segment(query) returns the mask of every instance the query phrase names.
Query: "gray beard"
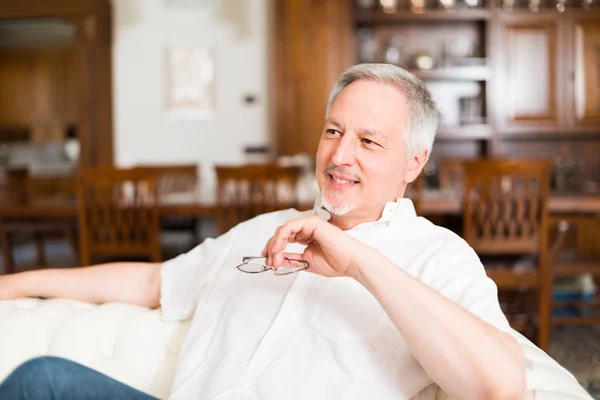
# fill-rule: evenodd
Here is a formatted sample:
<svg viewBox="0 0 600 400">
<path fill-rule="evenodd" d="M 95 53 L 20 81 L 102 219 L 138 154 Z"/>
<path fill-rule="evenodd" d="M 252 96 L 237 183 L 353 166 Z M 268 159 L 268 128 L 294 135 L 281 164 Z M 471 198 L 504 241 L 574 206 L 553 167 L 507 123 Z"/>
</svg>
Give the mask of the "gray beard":
<svg viewBox="0 0 600 400">
<path fill-rule="evenodd" d="M 353 210 L 355 206 L 353 204 L 349 204 L 341 206 L 334 206 L 329 203 L 326 199 L 324 192 L 322 190 L 321 194 L 321 198 L 322 206 L 329 212 L 334 215 L 338 216 L 342 216 Z"/>
</svg>

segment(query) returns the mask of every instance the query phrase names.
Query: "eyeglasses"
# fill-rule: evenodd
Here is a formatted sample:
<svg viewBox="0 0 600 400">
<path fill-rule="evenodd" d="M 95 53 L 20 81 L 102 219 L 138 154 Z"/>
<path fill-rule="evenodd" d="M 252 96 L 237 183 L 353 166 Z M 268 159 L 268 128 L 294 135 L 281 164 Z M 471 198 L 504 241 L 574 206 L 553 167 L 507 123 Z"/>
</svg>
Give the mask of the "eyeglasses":
<svg viewBox="0 0 600 400">
<path fill-rule="evenodd" d="M 309 268 L 309 265 L 308 261 L 295 259 L 284 258 L 284 264 L 276 269 L 266 265 L 266 257 L 242 257 L 242 264 L 238 265 L 236 268 L 242 272 L 255 274 L 256 273 L 261 273 L 269 270 L 273 270 L 275 275 L 289 275 Z"/>
</svg>

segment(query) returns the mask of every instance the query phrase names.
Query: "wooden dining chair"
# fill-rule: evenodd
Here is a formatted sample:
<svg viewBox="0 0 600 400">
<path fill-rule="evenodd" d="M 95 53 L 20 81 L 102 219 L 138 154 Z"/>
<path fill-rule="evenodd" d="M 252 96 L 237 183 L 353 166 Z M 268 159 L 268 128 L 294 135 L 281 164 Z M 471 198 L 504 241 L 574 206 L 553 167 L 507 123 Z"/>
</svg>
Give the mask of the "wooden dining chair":
<svg viewBox="0 0 600 400">
<path fill-rule="evenodd" d="M 501 297 L 501 304 L 505 312 L 516 307 L 520 310 L 518 315 L 507 315 L 511 323 L 517 330 L 526 331 L 536 330 L 537 344 L 543 349 L 547 348 L 549 336 L 550 300 L 550 284 L 547 257 L 547 230 L 548 218 L 547 205 L 548 201 L 551 163 L 545 161 L 523 160 L 480 160 L 464 163 L 465 173 L 465 209 L 463 217 L 463 237 L 473 248 L 481 258 L 489 277 L 497 284 L 499 292 L 517 295 L 505 297 L 510 301 L 504 304 Z M 519 299 L 518 292 L 535 293 L 534 304 L 515 304 L 510 300 Z M 525 299 L 532 297 L 528 294 Z"/>
<path fill-rule="evenodd" d="M 596 215 L 562 215 L 552 217 L 550 225 L 550 239 L 552 243 L 549 254 L 550 274 L 553 294 L 555 278 L 568 277 L 580 277 L 586 273 L 598 282 L 600 278 L 600 217 Z M 600 294 L 597 290 L 594 295 L 560 299 L 553 299 L 553 310 L 560 311 L 559 315 L 552 315 L 552 325 L 595 324 L 600 324 Z"/>
<path fill-rule="evenodd" d="M 162 258 L 159 233 L 159 211 L 157 206 L 154 174 L 147 171 L 132 169 L 120 169 L 109 167 L 79 169 L 77 176 L 78 213 L 81 262 L 83 266 L 91 264 L 94 257 L 101 257 L 103 261 L 127 258 L 142 259 L 154 262 L 161 262 Z"/>
<path fill-rule="evenodd" d="M 272 164 L 267 165 L 216 166 L 217 182 L 217 222 L 219 234 L 224 233 L 239 223 L 259 215 L 265 213 L 297 206 L 296 185 L 300 172 L 297 167 L 284 167 Z"/>
<path fill-rule="evenodd" d="M 37 220 L 33 218 L 25 219 L 7 219 L 0 222 L 0 249 L 3 255 L 6 273 L 13 273 L 17 271 L 13 254 L 14 240 L 16 236 L 32 234 L 35 241 L 36 264 L 35 268 L 48 266 L 45 248 L 45 241 L 49 236 L 58 235 L 66 239 L 76 257 L 78 253 L 77 232 L 76 221 L 53 218 L 46 218 L 42 220 Z M 75 185 L 73 176 L 31 176 L 27 168 L 10 170 L 7 175 L 6 201 L 22 204 L 34 205 L 39 202 L 73 202 L 75 198 Z"/>
<path fill-rule="evenodd" d="M 194 164 L 164 165 L 154 164 L 143 164 L 135 166 L 135 169 L 148 172 L 154 175 L 157 201 L 161 205 L 167 204 L 172 205 L 188 205 L 197 202 L 199 197 L 199 186 L 198 165 Z M 174 215 L 163 215 L 160 220 L 161 244 L 164 258 L 171 258 L 188 251 L 195 247 L 202 239 L 199 232 L 200 222 L 197 217 Z"/>
<path fill-rule="evenodd" d="M 163 202 L 176 201 L 180 198 L 185 197 L 192 197 L 196 195 L 199 181 L 198 176 L 198 166 L 194 164 L 170 165 L 144 164 L 133 167 L 137 170 L 144 171 L 154 175 L 156 193 L 158 201 Z"/>
<path fill-rule="evenodd" d="M 440 190 L 445 193 L 451 194 L 455 194 L 460 196 L 465 195 L 461 192 L 464 190 L 465 168 L 464 163 L 474 160 L 458 159 L 444 159 L 440 161 L 439 174 L 439 180 Z"/>
</svg>

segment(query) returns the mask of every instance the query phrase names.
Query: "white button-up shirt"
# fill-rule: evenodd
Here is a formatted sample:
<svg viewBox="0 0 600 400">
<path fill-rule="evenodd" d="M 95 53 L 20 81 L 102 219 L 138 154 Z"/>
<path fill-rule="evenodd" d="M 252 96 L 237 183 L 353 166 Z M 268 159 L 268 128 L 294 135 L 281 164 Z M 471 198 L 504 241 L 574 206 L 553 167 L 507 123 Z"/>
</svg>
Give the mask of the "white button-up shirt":
<svg viewBox="0 0 600 400">
<path fill-rule="evenodd" d="M 410 349 L 381 306 L 365 288 L 352 278 L 327 278 L 306 272 L 276 277 L 272 271 L 256 274 L 244 273 L 235 268 L 245 256 L 258 256 L 275 229 L 290 219 L 307 216 L 312 213 L 287 210 L 263 215 L 243 223 L 216 239 L 209 239 L 188 253 L 164 263 L 161 270 L 161 305 L 164 320 L 182 320 L 193 317 L 177 363 L 171 399 L 186 399 L 431 399 L 435 398 L 437 387 L 413 356 Z M 347 231 L 349 235 L 375 248 L 400 268 L 489 323 L 505 331 L 510 329 L 498 303 L 496 285 L 487 277 L 478 256 L 460 237 L 417 216 L 410 200 L 400 199 L 386 205 L 380 220 L 359 225 Z M 303 246 L 291 243 L 285 251 L 302 252 Z"/>
</svg>

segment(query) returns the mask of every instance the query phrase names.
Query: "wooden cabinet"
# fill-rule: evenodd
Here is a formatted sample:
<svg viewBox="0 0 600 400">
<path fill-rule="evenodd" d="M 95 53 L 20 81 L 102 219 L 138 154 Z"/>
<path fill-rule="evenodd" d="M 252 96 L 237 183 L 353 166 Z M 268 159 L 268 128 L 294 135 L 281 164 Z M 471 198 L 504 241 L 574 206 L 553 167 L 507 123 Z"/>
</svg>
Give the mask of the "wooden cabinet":
<svg viewBox="0 0 600 400">
<path fill-rule="evenodd" d="M 521 128 L 540 129 L 557 127 L 563 123 L 561 105 L 558 100 L 561 89 L 561 69 L 557 61 L 564 57 L 559 41 L 561 27 L 557 15 L 550 15 L 533 19 L 531 15 L 513 15 L 504 13 L 500 16 L 498 37 L 500 38 L 498 56 L 499 66 L 497 76 L 497 99 L 496 103 L 499 129 L 504 132 Z"/>
<path fill-rule="evenodd" d="M 600 11 L 568 10 L 564 13 L 551 12 L 533 13 L 515 13 L 499 12 L 496 38 L 497 42 L 498 70 L 495 104 L 498 118 L 497 128 L 501 135 L 563 134 L 593 133 L 600 120 Z"/>
<path fill-rule="evenodd" d="M 81 145 L 80 164 L 88 166 L 112 164 L 113 154 L 112 118 L 111 49 L 112 34 L 111 15 L 111 2 L 107 0 L 59 0 L 51 1 L 30 0 L 0 1 L 0 23 L 29 23 L 48 21 L 60 21 L 73 26 L 75 31 L 75 41 L 67 55 L 36 56 L 33 65 L 42 66 L 33 72 L 26 69 L 34 66 L 23 66 L 16 79 L 20 82 L 27 80 L 26 75 L 33 78 L 25 87 L 33 92 L 17 100 L 14 106 L 9 104 L 6 111 L 0 111 L 0 118 L 8 118 L 9 122 L 19 125 L 29 124 L 30 118 L 38 116 L 48 122 L 41 121 L 42 128 L 74 123 Z M 0 91 L 0 106 L 5 106 L 10 92 L 15 90 L 13 81 L 9 89 Z M 23 103 L 34 97 L 36 101 L 23 110 Z M 28 136 L 31 132 L 24 135 L 20 131 L 16 133 L 19 139 Z M 6 70 L 1 66 L 0 76 L 6 74 Z M 63 98 L 56 101 L 56 91 Z M 12 74 L 13 67 L 8 67 L 8 75 Z M 8 59 L 9 65 L 16 60 Z M 39 61 L 45 57 L 44 63 Z"/>
<path fill-rule="evenodd" d="M 69 48 L 39 48 L 35 49 L 9 48 L 2 48 L 0 52 L 0 127 L 9 127 L 17 129 L 26 129 L 31 132 L 30 139 L 36 143 L 48 139 L 62 140 L 66 134 L 67 128 L 76 124 L 77 108 L 77 95 L 75 85 L 75 75 L 73 69 L 73 51 Z M 51 132 L 59 137 L 43 137 L 44 131 Z"/>
<path fill-rule="evenodd" d="M 273 38 L 276 42 L 273 107 L 280 154 L 291 154 L 301 151 L 314 155 L 321 127 L 328 93 L 337 75 L 350 65 L 362 62 L 390 62 L 408 69 L 426 82 L 440 106 L 443 116 L 432 155 L 432 164 L 447 158 L 506 157 L 541 157 L 580 164 L 590 182 L 600 182 L 600 159 L 596 155 L 600 149 L 600 10 L 595 1 L 590 9 L 581 8 L 582 1 L 569 2 L 564 12 L 557 12 L 556 2 L 529 0 L 481 0 L 455 3 L 455 9 L 446 11 L 442 5 L 454 2 L 437 0 L 392 2 L 355 0 L 304 1 L 298 0 L 277 0 L 276 21 Z M 425 4 L 425 9 L 418 12 L 410 9 L 410 4 Z M 502 8 L 509 3 L 515 3 L 512 12 Z M 532 4 L 540 4 L 538 12 L 529 11 Z M 418 57 L 423 56 L 430 65 L 419 64 Z M 381 4 L 388 4 L 393 9 L 384 11 Z"/>
<path fill-rule="evenodd" d="M 578 126 L 588 126 L 593 125 L 597 127 L 600 123 L 600 17 L 596 15 L 595 19 L 588 17 L 579 17 L 573 19 L 570 27 L 572 38 L 573 63 L 572 68 L 572 83 L 569 94 L 573 101 L 571 112 L 571 123 Z"/>
</svg>

